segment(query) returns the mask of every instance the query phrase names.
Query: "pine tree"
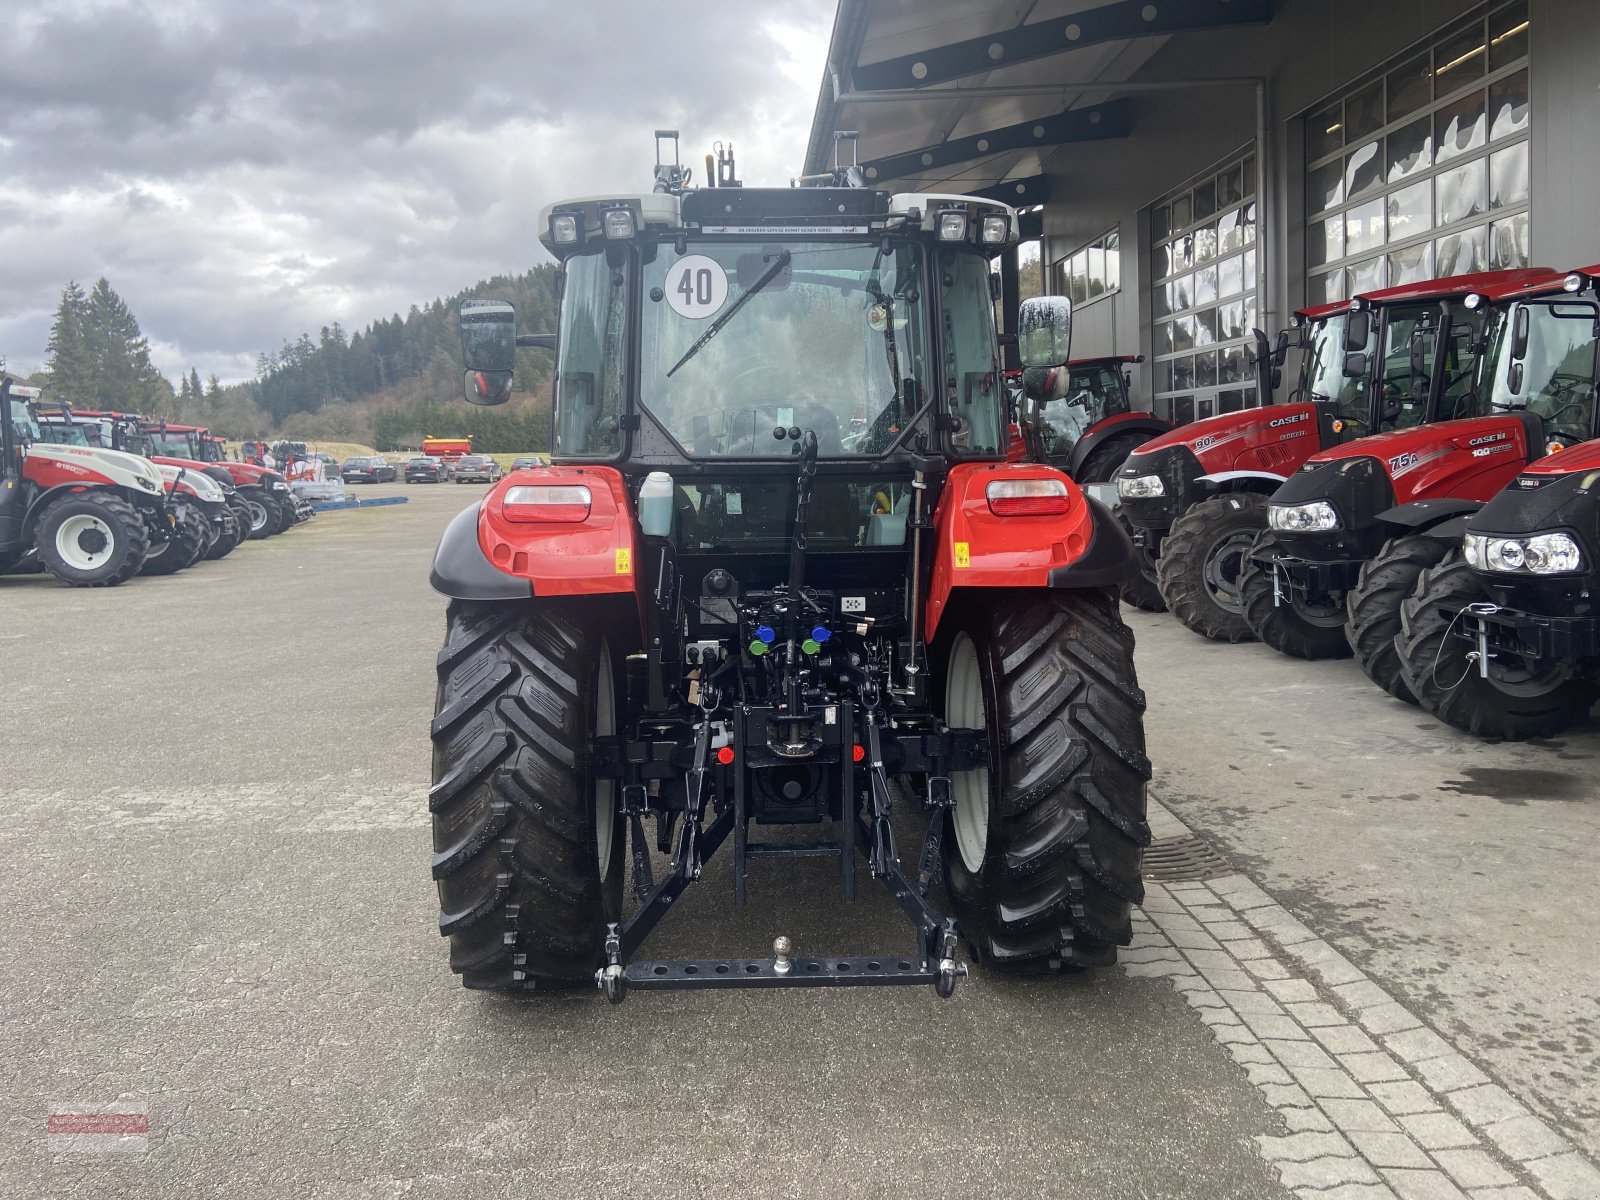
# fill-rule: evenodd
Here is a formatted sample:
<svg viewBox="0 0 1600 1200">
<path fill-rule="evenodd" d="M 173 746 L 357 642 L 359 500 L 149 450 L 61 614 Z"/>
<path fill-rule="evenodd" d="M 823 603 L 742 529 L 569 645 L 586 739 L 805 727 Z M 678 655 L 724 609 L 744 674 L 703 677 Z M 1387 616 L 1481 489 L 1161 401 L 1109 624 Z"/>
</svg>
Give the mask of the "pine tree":
<svg viewBox="0 0 1600 1200">
<path fill-rule="evenodd" d="M 47 346 L 48 355 L 46 369 L 50 374 L 52 391 L 57 398 L 83 407 L 90 398 L 94 371 L 88 333 L 89 313 L 88 297 L 74 280 L 63 291 Z"/>
</svg>

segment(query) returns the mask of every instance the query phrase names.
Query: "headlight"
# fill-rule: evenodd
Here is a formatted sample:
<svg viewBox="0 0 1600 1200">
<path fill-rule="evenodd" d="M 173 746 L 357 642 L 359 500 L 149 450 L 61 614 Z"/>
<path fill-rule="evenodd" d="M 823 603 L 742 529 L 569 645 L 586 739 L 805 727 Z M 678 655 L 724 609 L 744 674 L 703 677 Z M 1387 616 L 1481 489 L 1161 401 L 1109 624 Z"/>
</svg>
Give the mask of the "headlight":
<svg viewBox="0 0 1600 1200">
<path fill-rule="evenodd" d="M 1565 532 L 1534 534 L 1524 538 L 1507 538 L 1468 533 L 1464 538 L 1463 547 L 1465 559 L 1472 568 L 1491 572 L 1546 575 L 1578 572 L 1584 568 L 1584 557 L 1578 543 Z"/>
<path fill-rule="evenodd" d="M 1274 530 L 1286 532 L 1325 532 L 1340 528 L 1339 516 L 1332 504 L 1326 501 L 1316 501 L 1299 505 L 1284 505 L 1268 504 L 1268 525 Z"/>
<path fill-rule="evenodd" d="M 938 217 L 937 229 L 939 241 L 956 242 L 965 240 L 967 235 L 968 219 L 966 212 L 956 211 L 941 211 Z"/>
<path fill-rule="evenodd" d="M 1009 236 L 1009 219 L 1003 215 L 987 215 L 982 218 L 980 226 L 980 238 L 983 243 L 991 245 L 1004 244 Z"/>
<path fill-rule="evenodd" d="M 155 492 L 161 490 L 161 485 L 147 476 L 139 475 L 137 479 L 138 484 L 150 491 Z"/>
<path fill-rule="evenodd" d="M 284 481 L 272 481 L 271 485 L 273 490 L 288 490 L 288 484 Z"/>
<path fill-rule="evenodd" d="M 1118 478 L 1116 482 L 1118 495 L 1121 499 L 1138 499 L 1162 497 L 1166 494 L 1163 481 L 1159 475 L 1147 475 L 1143 476 Z"/>
<path fill-rule="evenodd" d="M 549 218 L 549 230 L 552 241 L 561 245 L 576 245 L 580 240 L 582 231 L 577 213 L 556 213 Z"/>
</svg>

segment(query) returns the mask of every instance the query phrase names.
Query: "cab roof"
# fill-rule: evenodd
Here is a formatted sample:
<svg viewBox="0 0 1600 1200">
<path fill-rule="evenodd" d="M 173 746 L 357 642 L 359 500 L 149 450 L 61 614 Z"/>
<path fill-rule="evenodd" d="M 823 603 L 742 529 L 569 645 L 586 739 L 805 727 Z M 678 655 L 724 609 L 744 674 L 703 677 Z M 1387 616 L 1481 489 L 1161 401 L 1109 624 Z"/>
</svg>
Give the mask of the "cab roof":
<svg viewBox="0 0 1600 1200">
<path fill-rule="evenodd" d="M 1503 300 L 1527 293 L 1560 289 L 1564 276 L 1548 268 L 1538 267 L 1473 273 L 1415 282 L 1362 293 L 1360 299 L 1373 304 L 1398 303 L 1419 300 L 1440 299 L 1476 293 L 1492 300 Z"/>
</svg>

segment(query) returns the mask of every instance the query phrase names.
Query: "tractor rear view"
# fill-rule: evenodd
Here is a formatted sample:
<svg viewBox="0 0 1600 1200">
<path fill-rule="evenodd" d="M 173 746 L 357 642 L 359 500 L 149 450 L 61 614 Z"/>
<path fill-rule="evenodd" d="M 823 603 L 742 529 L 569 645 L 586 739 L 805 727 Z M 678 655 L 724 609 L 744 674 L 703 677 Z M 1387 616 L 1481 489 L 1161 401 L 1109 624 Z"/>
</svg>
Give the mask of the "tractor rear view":
<svg viewBox="0 0 1600 1200">
<path fill-rule="evenodd" d="M 470 302 L 460 312 L 469 401 L 495 404 L 509 397 L 517 344 L 557 348 L 553 465 L 515 472 L 449 525 L 431 579 L 450 600 L 433 727 L 433 867 L 452 967 L 470 988 L 523 989 L 589 983 L 618 1003 L 632 990 L 925 984 L 947 997 L 965 971 L 962 944 L 992 970 L 1038 974 L 1105 965 L 1130 938 L 1129 906 L 1140 899 L 1147 763 L 1131 633 L 1120 620 L 1114 588 L 1132 570 L 1131 547 L 1111 514 L 1049 465 L 1006 462 L 1009 418 L 992 315 L 988 260 L 1017 239 L 1013 210 L 977 197 L 884 193 L 846 185 L 775 189 L 718 186 L 689 190 L 674 150 L 651 193 L 555 204 L 542 214 L 543 241 L 562 264 L 559 333 L 518 337 L 509 304 Z M 771 955 L 648 962 L 640 947 L 714 853 L 731 844 L 734 902 L 753 886 L 779 886 L 796 857 L 831 859 L 847 903 L 869 877 L 884 885 L 910 924 L 910 945 L 867 956 L 824 955 L 778 934 Z M 1071 312 L 1063 299 L 1026 304 L 1018 341 L 1028 366 L 1063 365 Z M 926 816 L 903 862 L 896 808 Z"/>
</svg>

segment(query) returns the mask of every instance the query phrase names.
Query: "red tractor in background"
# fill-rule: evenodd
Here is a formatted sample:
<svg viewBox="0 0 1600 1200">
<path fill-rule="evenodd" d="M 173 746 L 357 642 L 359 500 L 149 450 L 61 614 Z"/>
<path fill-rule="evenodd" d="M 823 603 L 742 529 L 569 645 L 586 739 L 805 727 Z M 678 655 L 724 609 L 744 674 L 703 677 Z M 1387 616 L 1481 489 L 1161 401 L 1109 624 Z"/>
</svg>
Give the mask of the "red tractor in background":
<svg viewBox="0 0 1600 1200">
<path fill-rule="evenodd" d="M 1425 572 L 1403 604 L 1394 649 L 1405 686 L 1425 710 L 1457 728 L 1481 736 L 1513 739 L 1551 735 L 1585 717 L 1600 693 L 1600 438 L 1571 444 L 1581 430 L 1600 435 L 1596 389 L 1600 382 L 1600 299 L 1595 294 L 1599 263 L 1568 275 L 1564 294 L 1535 299 L 1503 315 L 1491 331 L 1493 367 L 1483 380 L 1493 401 L 1538 419 L 1549 448 L 1477 512 L 1450 524 L 1460 530 L 1462 550 Z"/>
<path fill-rule="evenodd" d="M 1235 642 L 1252 639 L 1238 585 L 1254 540 L 1266 526 L 1268 499 L 1305 461 L 1320 450 L 1386 430 L 1455 417 L 1470 405 L 1473 331 L 1444 340 L 1436 336 L 1445 300 L 1455 306 L 1452 327 L 1477 327 L 1482 315 L 1458 306 L 1466 296 L 1504 285 L 1542 285 L 1552 276 L 1546 269 L 1482 273 L 1403 285 L 1297 313 L 1304 348 L 1300 384 L 1290 401 L 1212 417 L 1182 426 L 1137 448 L 1116 476 L 1121 511 L 1150 561 L 1141 582 L 1123 590 L 1125 598 L 1143 608 L 1158 607 L 1149 592 L 1152 574 L 1162 602 L 1190 629 L 1211 639 Z M 1272 371 L 1257 387 L 1269 391 L 1286 347 L 1281 338 L 1269 364 L 1259 363 L 1257 372 Z M 1411 337 L 1418 328 L 1424 330 L 1422 374 L 1413 372 Z"/>
<path fill-rule="evenodd" d="M 213 478 L 227 477 L 249 510 L 249 538 L 265 538 L 289 529 L 297 521 L 297 506 L 288 481 L 282 472 L 246 462 L 232 461 L 225 456 L 221 439 L 212 437 L 206 427 L 148 420 L 143 427 L 158 454 L 202 463 Z"/>
<path fill-rule="evenodd" d="M 1267 530 L 1258 535 L 1239 583 L 1247 621 L 1256 638 L 1286 654 L 1308 659 L 1355 655 L 1363 670 L 1389 694 L 1410 701 L 1393 642 L 1400 629 L 1400 603 L 1411 594 L 1423 570 L 1439 564 L 1459 544 L 1462 521 L 1550 448 L 1591 437 L 1594 346 L 1590 340 L 1591 306 L 1564 291 L 1564 276 L 1551 272 L 1541 280 L 1502 281 L 1440 305 L 1440 319 L 1431 329 L 1419 321 L 1409 334 L 1408 356 L 1413 379 L 1422 379 L 1435 344 L 1445 345 L 1444 362 L 1466 341 L 1459 361 L 1472 364 L 1473 375 L 1458 401 L 1441 408 L 1430 396 L 1426 411 L 1436 419 L 1344 443 L 1313 455 L 1269 500 Z M 1528 357 L 1530 329 L 1544 330 L 1549 323 L 1561 334 L 1582 328 L 1580 342 L 1561 341 L 1564 362 L 1551 362 L 1533 397 L 1508 393 L 1504 379 L 1514 363 Z M 1562 308 L 1580 308 L 1579 320 L 1553 315 Z"/>
<path fill-rule="evenodd" d="M 1109 482 L 1131 452 L 1152 437 L 1170 430 L 1172 425 L 1133 405 L 1127 365 L 1143 361 L 1142 356 L 1113 355 L 1072 360 L 1063 368 L 1035 369 L 1025 380 L 1023 371 L 1008 372 L 1008 381 L 1022 393 L 1018 401 L 1028 415 L 1036 447 L 1019 455 L 1057 467 L 1081 484 Z"/>
</svg>

